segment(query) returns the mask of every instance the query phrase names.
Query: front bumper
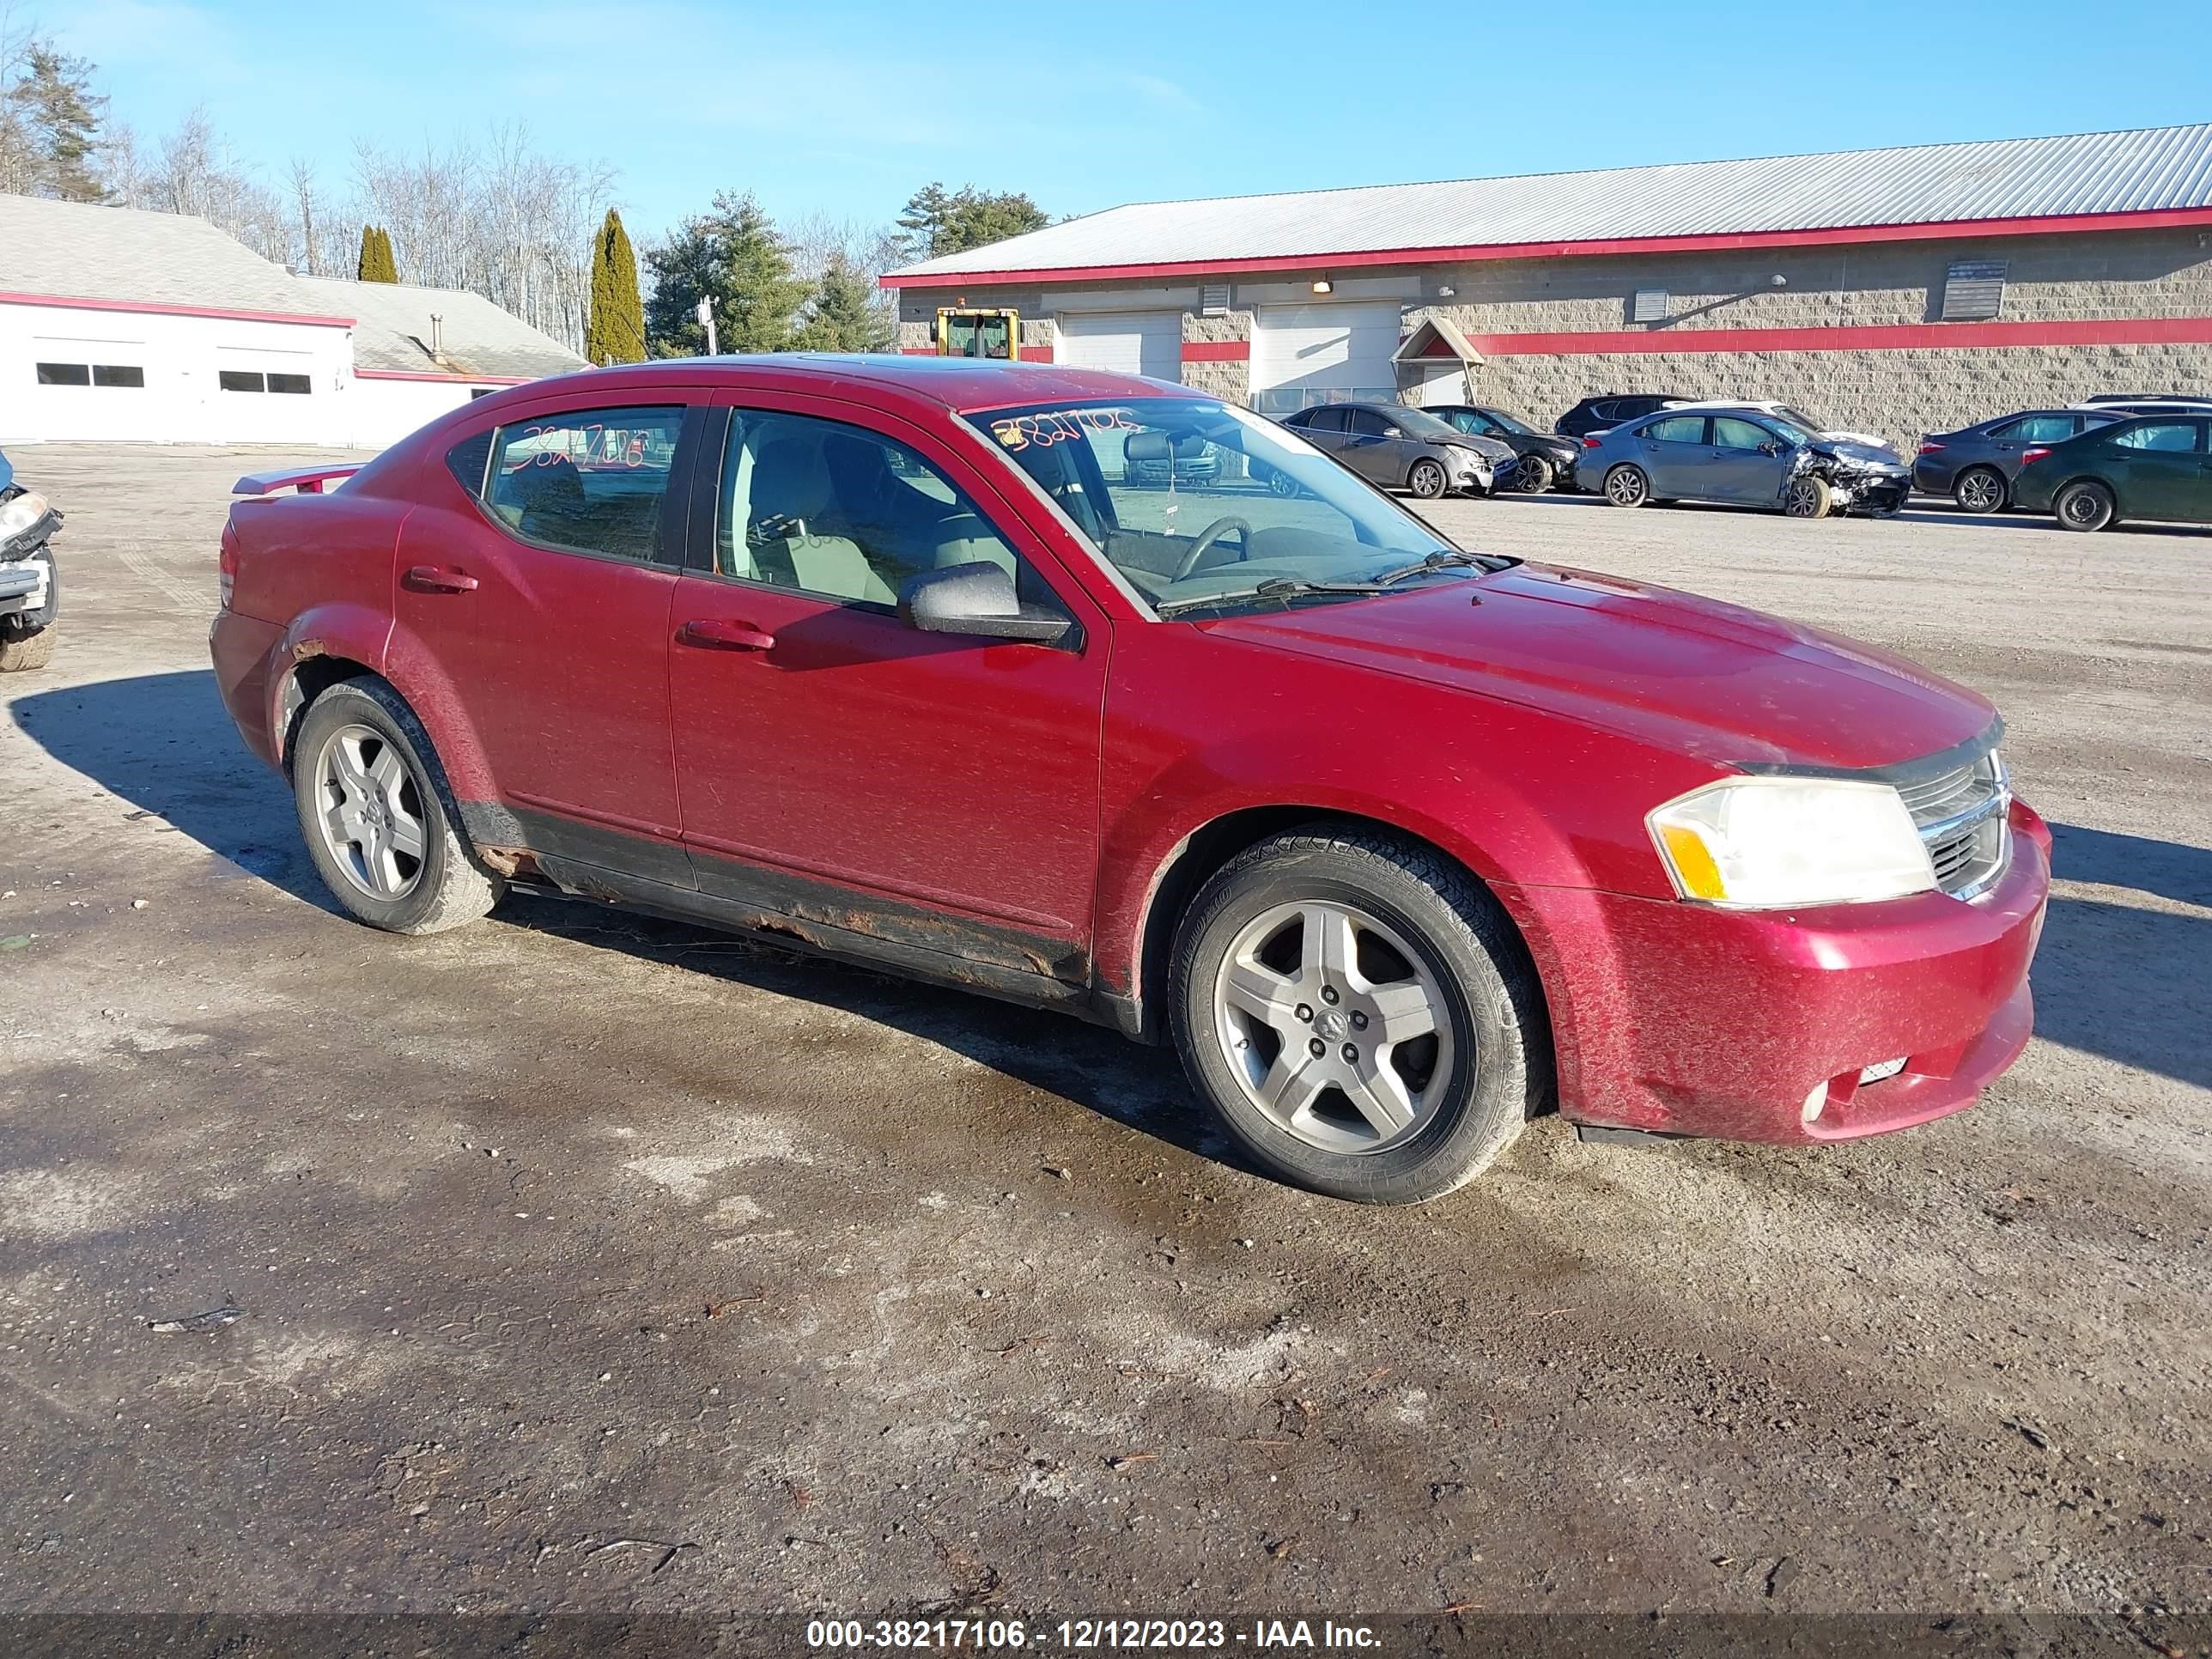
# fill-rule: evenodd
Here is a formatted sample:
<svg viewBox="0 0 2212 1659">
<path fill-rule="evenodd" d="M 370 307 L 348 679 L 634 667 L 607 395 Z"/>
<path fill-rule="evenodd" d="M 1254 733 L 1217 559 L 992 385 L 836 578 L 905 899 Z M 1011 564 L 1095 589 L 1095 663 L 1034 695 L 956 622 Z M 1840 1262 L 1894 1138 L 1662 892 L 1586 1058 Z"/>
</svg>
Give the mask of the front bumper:
<svg viewBox="0 0 2212 1659">
<path fill-rule="evenodd" d="M 1911 481 L 1909 474 L 1902 473 L 1872 475 L 1842 479 L 1835 486 L 1843 512 L 1889 514 L 1902 509 L 1909 498 Z"/>
<path fill-rule="evenodd" d="M 1747 912 L 1580 890 L 1501 889 L 1536 957 L 1551 1008 L 1563 1115 L 1579 1124 L 1753 1141 L 1802 1143 L 1856 1138 L 1922 1122 L 1965 1108 L 2020 1055 L 2033 1025 L 2028 969 L 2041 932 L 2049 884 L 2049 832 L 2032 809 L 2014 801 L 2012 863 L 1990 890 L 1968 902 L 1936 892 L 1895 901 L 1785 912 Z M 1861 1070 L 1905 1056 L 1900 1074 L 1861 1085 Z M 1821 1091 L 1817 1115 L 1805 1115 L 1814 1091 Z"/>
</svg>

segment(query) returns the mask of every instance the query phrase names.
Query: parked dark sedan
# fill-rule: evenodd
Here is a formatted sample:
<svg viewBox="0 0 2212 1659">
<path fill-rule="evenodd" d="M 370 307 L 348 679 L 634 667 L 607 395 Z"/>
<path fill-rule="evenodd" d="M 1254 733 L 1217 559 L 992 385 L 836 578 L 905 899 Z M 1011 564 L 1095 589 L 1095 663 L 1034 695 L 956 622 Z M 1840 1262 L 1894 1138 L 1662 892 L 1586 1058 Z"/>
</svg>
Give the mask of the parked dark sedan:
<svg viewBox="0 0 2212 1659">
<path fill-rule="evenodd" d="M 1515 453 L 1516 464 L 1510 475 L 1499 479 L 1501 487 L 1539 494 L 1556 484 L 1570 487 L 1580 448 L 1575 441 L 1556 434 L 1545 434 L 1499 410 L 1481 405 L 1427 405 L 1425 410 L 1464 433 L 1503 443 Z"/>
<path fill-rule="evenodd" d="M 2008 503 L 2026 451 L 2064 441 L 2093 427 L 2108 425 L 2122 416 L 2093 409 L 2027 410 L 1997 417 L 1953 432 L 1922 435 L 1913 465 L 1913 487 L 1925 495 L 1950 495 L 1961 512 L 1983 515 L 2002 510 Z"/>
<path fill-rule="evenodd" d="M 1422 499 L 1433 499 L 1448 493 L 1492 494 L 1500 464 L 1511 465 L 1512 453 L 1492 441 L 1461 433 L 1456 428 L 1410 406 L 1362 403 L 1340 403 L 1319 405 L 1298 411 L 1281 422 L 1353 471 L 1385 489 L 1404 489 Z"/>
<path fill-rule="evenodd" d="M 1580 438 L 1592 432 L 1605 430 L 1692 399 L 1675 395 L 1607 394 L 1583 398 L 1555 422 L 1554 431 L 1562 435 Z"/>
<path fill-rule="evenodd" d="M 2207 448 L 2212 416 L 2168 416 L 2132 419 L 2094 428 L 2061 443 L 2027 450 L 2012 494 L 2022 511 L 2051 511 L 2063 528 L 2083 532 L 2102 530 L 2124 519 L 2212 524 L 2212 448 Z"/>
</svg>

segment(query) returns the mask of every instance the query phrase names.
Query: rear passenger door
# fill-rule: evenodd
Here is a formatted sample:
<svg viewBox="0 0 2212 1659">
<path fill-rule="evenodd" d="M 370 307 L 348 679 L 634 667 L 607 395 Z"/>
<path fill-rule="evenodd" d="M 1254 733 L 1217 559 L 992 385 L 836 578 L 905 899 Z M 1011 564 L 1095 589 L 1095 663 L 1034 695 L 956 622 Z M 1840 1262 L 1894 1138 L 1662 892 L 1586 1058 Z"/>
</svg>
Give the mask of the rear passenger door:
<svg viewBox="0 0 2212 1659">
<path fill-rule="evenodd" d="M 677 395 L 521 413 L 458 443 L 447 462 L 462 498 L 456 509 L 419 508 L 404 521 L 398 550 L 394 651 L 419 653 L 447 684 L 493 775 L 498 799 L 476 806 L 470 829 L 480 842 L 523 843 L 548 855 L 687 883 L 671 759 L 666 665 L 669 616 L 683 553 L 681 466 L 702 411 L 689 410 Z"/>
<path fill-rule="evenodd" d="M 1048 578 L 1031 538 L 976 472 L 929 434 L 846 404 L 760 393 L 728 410 L 717 462 L 702 462 L 693 495 L 693 568 L 678 584 L 668 671 L 683 824 L 702 890 L 755 911 L 790 915 L 817 942 L 854 936 L 1076 983 L 1085 973 L 1097 847 L 1099 742 L 1108 638 L 1102 617 L 1066 576 Z M 1024 603 L 1059 608 L 1078 625 L 1050 646 L 919 631 L 896 614 L 897 592 L 915 574 L 980 561 L 1008 569 Z"/>
<path fill-rule="evenodd" d="M 1635 449 L 1651 482 L 1653 495 L 1662 498 L 1707 498 L 1721 487 L 1710 467 L 1713 456 L 1707 441 L 1708 420 L 1703 416 L 1676 416 L 1646 421 L 1638 430 Z"/>
</svg>

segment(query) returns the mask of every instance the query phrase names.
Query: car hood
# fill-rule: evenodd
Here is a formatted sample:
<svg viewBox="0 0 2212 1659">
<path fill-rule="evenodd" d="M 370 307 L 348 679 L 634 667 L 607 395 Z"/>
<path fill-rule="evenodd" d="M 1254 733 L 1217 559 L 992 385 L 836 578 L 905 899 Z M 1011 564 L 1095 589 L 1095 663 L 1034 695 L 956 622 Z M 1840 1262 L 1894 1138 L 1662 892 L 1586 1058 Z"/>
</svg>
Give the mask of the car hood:
<svg viewBox="0 0 2212 1659">
<path fill-rule="evenodd" d="M 1827 432 L 1819 435 L 1815 441 L 1820 447 L 1846 459 L 1894 465 L 1903 465 L 1900 454 L 1887 443 L 1867 434 L 1843 432 Z"/>
<path fill-rule="evenodd" d="M 1436 580 L 1413 592 L 1202 623 L 1216 635 L 1328 658 L 1556 713 L 1723 765 L 1749 763 L 1861 768 L 1912 760 L 1966 741 L 1987 728 L 1996 712 L 1985 699 L 1911 662 L 1858 642 L 1690 593 L 1574 569 L 1525 564 L 1477 580 Z"/>
</svg>

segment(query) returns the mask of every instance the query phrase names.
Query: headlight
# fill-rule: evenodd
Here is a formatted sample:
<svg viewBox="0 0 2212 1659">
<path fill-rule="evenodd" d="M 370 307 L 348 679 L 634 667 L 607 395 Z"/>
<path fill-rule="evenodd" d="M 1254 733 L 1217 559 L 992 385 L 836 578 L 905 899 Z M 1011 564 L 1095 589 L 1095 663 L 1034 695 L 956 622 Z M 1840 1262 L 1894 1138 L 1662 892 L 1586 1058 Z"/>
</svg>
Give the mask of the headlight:
<svg viewBox="0 0 2212 1659">
<path fill-rule="evenodd" d="M 1782 908 L 1886 899 L 1936 889 L 1935 872 L 1911 816 L 1894 788 L 1883 783 L 1782 777 L 1750 777 L 1723 781 L 1691 792 L 1650 812 L 1646 824 L 1680 897 L 1738 908 Z"/>
</svg>

